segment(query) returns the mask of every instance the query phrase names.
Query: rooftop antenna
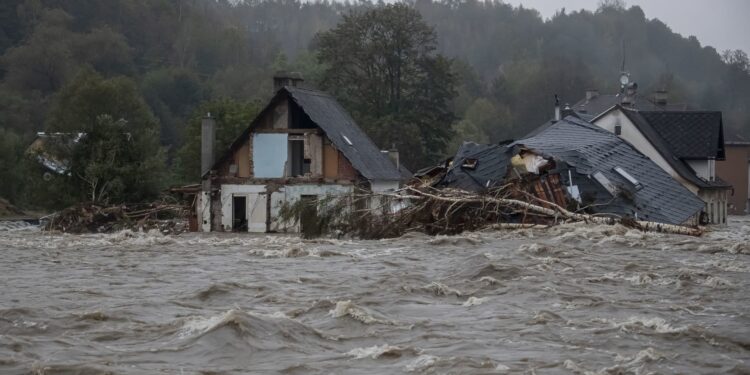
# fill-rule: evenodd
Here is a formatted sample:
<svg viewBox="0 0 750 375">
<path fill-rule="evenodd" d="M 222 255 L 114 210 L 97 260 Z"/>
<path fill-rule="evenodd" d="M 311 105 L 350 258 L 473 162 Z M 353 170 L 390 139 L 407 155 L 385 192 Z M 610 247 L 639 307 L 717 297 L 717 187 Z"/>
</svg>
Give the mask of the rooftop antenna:
<svg viewBox="0 0 750 375">
<path fill-rule="evenodd" d="M 620 73 L 620 77 L 619 79 L 621 87 L 620 92 L 622 94 L 627 86 L 630 82 L 630 73 L 625 70 L 626 56 L 626 52 L 624 42 L 624 37 L 621 40 L 621 53 L 622 57 Z"/>
</svg>

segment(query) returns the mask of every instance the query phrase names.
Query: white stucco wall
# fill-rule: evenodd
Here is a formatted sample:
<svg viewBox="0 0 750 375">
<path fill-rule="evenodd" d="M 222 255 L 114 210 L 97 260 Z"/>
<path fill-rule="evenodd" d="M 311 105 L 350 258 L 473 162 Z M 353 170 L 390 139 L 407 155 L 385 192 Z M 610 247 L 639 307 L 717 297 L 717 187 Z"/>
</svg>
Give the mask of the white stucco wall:
<svg viewBox="0 0 750 375">
<path fill-rule="evenodd" d="M 202 191 L 198 196 L 196 204 L 196 208 L 197 220 L 199 224 L 200 231 L 205 232 L 210 232 L 211 230 L 210 198 L 210 193 L 208 192 Z"/>
<path fill-rule="evenodd" d="M 687 163 L 695 172 L 697 176 L 706 180 L 711 180 L 712 178 L 709 164 L 709 160 L 688 160 Z"/>
<path fill-rule="evenodd" d="M 634 146 L 637 150 L 645 155 L 694 194 L 698 194 L 698 187 L 684 179 L 672 168 L 664 157 L 659 152 L 626 116 L 620 110 L 614 110 L 595 120 L 594 124 L 604 129 L 613 133 L 615 132 L 615 126 L 619 125 L 621 128 L 621 133 L 620 137 Z"/>
<path fill-rule="evenodd" d="M 246 215 L 248 219 L 248 232 L 266 232 L 265 214 L 266 210 L 265 185 L 239 185 L 225 184 L 221 186 L 221 193 L 220 197 L 222 217 L 221 218 L 221 224 L 225 231 L 232 231 L 232 225 L 233 211 L 232 202 L 234 196 L 246 196 L 247 211 Z"/>
<path fill-rule="evenodd" d="M 281 222 L 278 216 L 280 208 L 286 203 L 292 204 L 298 200 L 304 195 L 313 195 L 319 197 L 323 197 L 327 195 L 334 195 L 351 194 L 353 191 L 353 185 L 318 184 L 303 184 L 299 185 L 287 185 L 280 188 L 271 194 L 271 230 L 274 231 L 296 233 L 300 231 L 299 223 L 293 223 Z"/>
<path fill-rule="evenodd" d="M 389 191 L 393 191 L 397 190 L 400 186 L 399 181 L 372 180 L 370 182 L 372 192 L 376 193 L 380 193 Z"/>
</svg>

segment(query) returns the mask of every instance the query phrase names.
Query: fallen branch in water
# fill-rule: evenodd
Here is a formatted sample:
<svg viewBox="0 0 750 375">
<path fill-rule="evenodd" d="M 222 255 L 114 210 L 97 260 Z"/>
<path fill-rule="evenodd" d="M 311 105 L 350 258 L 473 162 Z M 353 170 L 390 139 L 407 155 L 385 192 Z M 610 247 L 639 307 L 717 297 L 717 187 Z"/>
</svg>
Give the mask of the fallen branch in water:
<svg viewBox="0 0 750 375">
<path fill-rule="evenodd" d="M 183 205 L 160 201 L 146 204 L 127 204 L 110 206 L 89 202 L 77 204 L 50 216 L 49 221 L 44 225 L 45 230 L 52 230 L 73 233 L 98 233 L 118 231 L 123 229 L 140 230 L 147 230 L 156 229 L 163 233 L 179 233 L 186 230 L 185 220 L 189 212 L 189 207 Z"/>
<path fill-rule="evenodd" d="M 407 187 L 394 193 L 361 193 L 338 197 L 328 197 L 315 202 L 297 202 L 298 208 L 286 207 L 281 210 L 282 220 L 293 221 L 303 213 L 305 205 L 315 204 L 315 218 L 307 225 L 303 225 L 303 235 L 310 236 L 331 233 L 340 233 L 362 238 L 379 238 L 400 236 L 408 231 L 418 231 L 430 234 L 453 234 L 468 230 L 491 228 L 499 229 L 536 228 L 570 222 L 581 222 L 610 225 L 617 224 L 646 231 L 651 231 L 698 236 L 702 234 L 702 230 L 698 228 L 635 220 L 608 215 L 573 212 L 553 202 L 549 202 L 512 189 L 509 184 L 482 195 L 455 189 L 440 189 Z M 307 232 L 312 225 L 315 230 Z M 528 200 L 516 199 L 520 196 Z"/>
</svg>

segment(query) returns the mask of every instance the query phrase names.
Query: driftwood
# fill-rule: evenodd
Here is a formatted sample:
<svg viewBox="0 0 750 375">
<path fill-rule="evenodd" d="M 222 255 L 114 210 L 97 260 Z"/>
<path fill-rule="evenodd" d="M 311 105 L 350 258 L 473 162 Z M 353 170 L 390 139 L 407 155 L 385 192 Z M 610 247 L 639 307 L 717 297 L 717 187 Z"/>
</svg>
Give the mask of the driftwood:
<svg viewBox="0 0 750 375">
<path fill-rule="evenodd" d="M 697 236 L 702 235 L 702 230 L 697 228 L 646 221 L 640 221 L 624 218 L 605 217 L 588 214 L 574 213 L 552 202 L 544 202 L 545 204 L 553 207 L 552 209 L 537 205 L 527 202 L 514 199 L 497 198 L 491 196 L 469 197 L 465 198 L 443 197 L 423 192 L 413 187 L 406 187 L 408 191 L 434 199 L 450 202 L 472 202 L 493 203 L 523 209 L 544 215 L 556 217 L 560 216 L 571 221 L 579 221 L 609 225 L 618 223 L 646 231 L 650 231 Z"/>
<path fill-rule="evenodd" d="M 698 228 L 635 220 L 629 218 L 572 211 L 554 203 L 541 200 L 518 190 L 512 185 L 505 185 L 486 194 L 477 194 L 455 189 L 436 189 L 428 187 L 408 187 L 393 193 L 361 193 L 335 198 L 329 197 L 321 199 L 317 203 L 301 202 L 295 203 L 299 207 L 282 209 L 282 220 L 293 220 L 306 210 L 303 205 L 316 204 L 316 218 L 307 221 L 316 223 L 313 231 L 307 232 L 311 225 L 303 225 L 303 234 L 310 236 L 335 233 L 364 238 L 382 238 L 399 236 L 409 231 L 418 231 L 430 234 L 454 234 L 468 230 L 478 230 L 486 228 L 501 229 L 542 228 L 563 223 L 576 222 L 611 225 L 618 224 L 641 230 L 697 236 L 702 235 L 702 230 Z"/>
<path fill-rule="evenodd" d="M 89 202 L 77 204 L 50 216 L 44 227 L 45 229 L 72 233 L 97 233 L 112 232 L 126 229 L 137 230 L 149 230 L 156 229 L 164 233 L 179 233 L 185 231 L 187 228 L 185 223 L 189 208 L 183 205 L 161 201 L 155 203 L 114 205 L 110 206 Z"/>
</svg>

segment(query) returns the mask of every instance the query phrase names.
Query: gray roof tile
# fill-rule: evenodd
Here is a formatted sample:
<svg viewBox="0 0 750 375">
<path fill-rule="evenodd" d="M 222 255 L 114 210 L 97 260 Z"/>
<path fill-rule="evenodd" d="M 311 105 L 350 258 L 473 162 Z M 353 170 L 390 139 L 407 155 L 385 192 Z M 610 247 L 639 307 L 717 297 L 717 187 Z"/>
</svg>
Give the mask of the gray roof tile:
<svg viewBox="0 0 750 375">
<path fill-rule="evenodd" d="M 517 141 L 512 145 L 522 145 L 549 157 L 564 161 L 578 173 L 573 178 L 573 183 L 580 185 L 581 191 L 588 191 L 596 196 L 596 203 L 604 205 L 595 207 L 595 211 L 632 216 L 637 215 L 639 219 L 674 224 L 682 223 L 700 211 L 704 205 L 703 201 L 676 181 L 648 158 L 617 136 L 602 129 L 573 117 L 568 117 L 547 127 L 531 137 Z M 590 176 L 598 171 L 603 174 L 623 191 L 627 191 L 633 198 L 633 203 L 620 196 L 613 198 L 594 180 Z M 639 191 L 628 181 L 613 169 L 619 166 L 638 180 L 642 187 Z M 567 176 L 563 175 L 563 179 L 568 183 Z"/>
</svg>

